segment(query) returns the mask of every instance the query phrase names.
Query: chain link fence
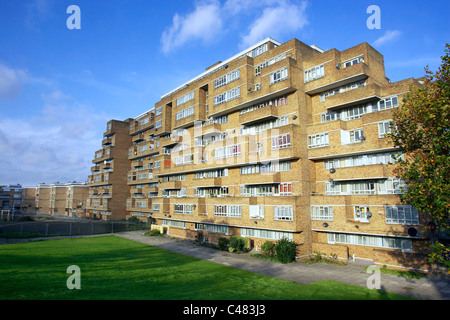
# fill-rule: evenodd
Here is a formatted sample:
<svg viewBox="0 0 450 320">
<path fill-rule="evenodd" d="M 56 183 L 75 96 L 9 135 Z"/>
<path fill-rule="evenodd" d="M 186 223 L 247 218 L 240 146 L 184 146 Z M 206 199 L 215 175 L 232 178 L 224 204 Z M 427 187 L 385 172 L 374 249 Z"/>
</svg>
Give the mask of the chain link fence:
<svg viewBox="0 0 450 320">
<path fill-rule="evenodd" d="M 144 223 L 136 223 L 128 221 L 112 221 L 80 220 L 68 220 L 28 221 L 15 221 L 0 223 L 0 238 L 20 238 L 43 237 L 64 236 L 89 235 L 113 233 L 140 230 L 144 230 L 149 228 L 148 224 Z"/>
</svg>

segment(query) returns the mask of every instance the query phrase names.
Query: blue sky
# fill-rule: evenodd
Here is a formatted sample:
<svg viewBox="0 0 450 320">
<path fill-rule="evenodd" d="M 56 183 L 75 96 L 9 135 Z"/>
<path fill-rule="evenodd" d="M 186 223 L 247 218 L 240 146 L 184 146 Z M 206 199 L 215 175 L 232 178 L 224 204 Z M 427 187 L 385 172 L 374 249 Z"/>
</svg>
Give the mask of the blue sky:
<svg viewBox="0 0 450 320">
<path fill-rule="evenodd" d="M 105 0 L 0 0 L 0 184 L 20 183 L 26 186 L 33 186 L 39 183 L 86 181 L 95 151 L 101 148 L 101 140 L 108 120 L 134 117 L 152 108 L 162 95 L 203 72 L 208 66 L 228 58 L 267 37 L 283 42 L 296 38 L 310 45 L 314 44 L 325 50 L 334 48 L 342 50 L 366 41 L 384 55 L 387 76 L 393 81 L 423 76 L 426 64 L 434 71 L 438 68 L 446 43 L 450 41 L 450 2 L 446 0 L 418 1 L 277 0 L 205 0 L 201 1 Z M 81 29 L 68 30 L 66 21 L 72 15 L 66 12 L 69 5 L 77 5 L 81 11 Z M 371 5 L 377 5 L 381 11 L 381 29 L 369 29 L 365 23 L 370 16 L 366 9 Z"/>
</svg>

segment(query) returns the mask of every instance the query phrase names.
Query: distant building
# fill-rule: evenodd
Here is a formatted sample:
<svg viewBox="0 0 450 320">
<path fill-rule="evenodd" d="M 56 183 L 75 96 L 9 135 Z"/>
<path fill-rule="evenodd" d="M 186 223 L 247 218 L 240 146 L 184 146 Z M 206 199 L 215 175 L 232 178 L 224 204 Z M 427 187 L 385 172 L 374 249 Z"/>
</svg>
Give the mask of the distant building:
<svg viewBox="0 0 450 320">
<path fill-rule="evenodd" d="M 65 210 L 65 215 L 70 216 L 84 217 L 86 208 L 89 191 L 89 188 L 86 183 L 68 183 L 65 185 L 66 189 Z"/>
<path fill-rule="evenodd" d="M 20 212 L 22 201 L 22 193 L 23 187 L 19 184 L 15 185 L 8 185 L 0 186 L 0 210 L 8 210 L 11 212 Z"/>
</svg>

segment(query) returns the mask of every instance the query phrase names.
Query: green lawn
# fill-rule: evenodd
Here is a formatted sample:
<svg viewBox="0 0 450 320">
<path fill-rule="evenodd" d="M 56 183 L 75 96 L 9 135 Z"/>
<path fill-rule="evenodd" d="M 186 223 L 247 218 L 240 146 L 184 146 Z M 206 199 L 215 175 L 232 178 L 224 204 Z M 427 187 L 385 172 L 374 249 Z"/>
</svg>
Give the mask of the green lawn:
<svg viewBox="0 0 450 320">
<path fill-rule="evenodd" d="M 26 299 L 30 300 L 51 299 L 86 299 L 109 300 L 114 299 L 125 300 L 130 299 L 173 300 L 241 300 L 316 299 L 406 299 L 405 297 L 331 281 L 324 281 L 309 285 L 304 285 L 260 275 L 167 251 L 115 236 L 101 236 L 103 237 L 54 240 L 4 245 L 0 245 L 0 299 Z M 78 265 L 81 271 L 81 290 L 69 290 L 65 284 L 69 276 L 66 272 L 69 265 Z"/>
</svg>

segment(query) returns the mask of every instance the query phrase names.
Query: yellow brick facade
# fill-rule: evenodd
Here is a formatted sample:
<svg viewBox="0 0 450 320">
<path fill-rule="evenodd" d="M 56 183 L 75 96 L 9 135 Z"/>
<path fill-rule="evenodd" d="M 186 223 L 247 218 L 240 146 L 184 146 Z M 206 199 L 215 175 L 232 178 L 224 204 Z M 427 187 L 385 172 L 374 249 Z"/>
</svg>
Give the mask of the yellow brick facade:
<svg viewBox="0 0 450 320">
<path fill-rule="evenodd" d="M 170 236 L 216 243 L 219 238 L 234 235 L 248 237 L 252 247 L 260 248 L 264 242 L 287 237 L 298 243 L 298 257 L 303 258 L 315 252 L 334 255 L 343 259 L 356 258 L 399 267 L 427 268 L 424 256 L 428 236 L 424 228 L 427 219 L 412 208 L 401 205 L 399 199 L 402 182 L 395 178 L 390 162 L 396 151 L 384 135 L 389 126 L 393 109 L 398 107 L 411 85 L 422 85 L 418 79 L 408 79 L 394 83 L 386 78 L 383 56 L 366 43 L 341 51 L 334 49 L 325 51 L 307 45 L 295 39 L 282 44 L 269 38 L 231 58 L 207 68 L 205 72 L 161 97 L 154 109 L 120 123 L 127 127 L 127 134 L 119 133 L 127 143 L 113 147 L 128 154 L 120 164 L 126 187 L 111 186 L 115 191 L 107 205 L 117 196 L 127 214 L 167 227 Z M 91 188 L 103 186 L 102 178 L 94 179 L 104 165 L 95 159 L 96 168 L 91 177 Z M 118 175 L 118 158 L 114 158 L 114 175 Z M 118 132 L 107 139 L 118 139 Z"/>
</svg>

